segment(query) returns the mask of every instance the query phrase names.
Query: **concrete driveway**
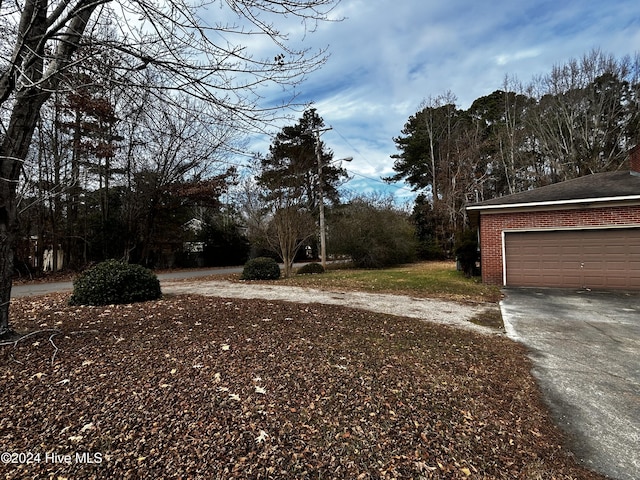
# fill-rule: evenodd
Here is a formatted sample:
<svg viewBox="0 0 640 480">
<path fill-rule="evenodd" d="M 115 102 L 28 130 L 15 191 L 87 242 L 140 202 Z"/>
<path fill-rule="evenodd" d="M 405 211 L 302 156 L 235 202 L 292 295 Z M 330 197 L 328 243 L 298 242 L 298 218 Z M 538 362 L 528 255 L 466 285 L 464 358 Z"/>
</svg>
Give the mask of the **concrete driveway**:
<svg viewBox="0 0 640 480">
<path fill-rule="evenodd" d="M 633 480 L 640 479 L 640 294 L 634 294 L 548 289 L 516 289 L 508 288 L 501 306 L 507 335 L 527 346 L 534 365 L 533 372 L 556 422 L 567 434 L 573 452 L 585 466 L 615 479 Z"/>
</svg>

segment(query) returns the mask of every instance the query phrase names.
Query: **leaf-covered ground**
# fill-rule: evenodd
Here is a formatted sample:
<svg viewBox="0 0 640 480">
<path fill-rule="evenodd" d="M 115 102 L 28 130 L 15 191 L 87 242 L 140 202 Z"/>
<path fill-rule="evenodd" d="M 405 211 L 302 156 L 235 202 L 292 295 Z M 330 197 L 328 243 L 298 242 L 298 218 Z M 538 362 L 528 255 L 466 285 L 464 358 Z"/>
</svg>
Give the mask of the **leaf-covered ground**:
<svg viewBox="0 0 640 480">
<path fill-rule="evenodd" d="M 541 402 L 523 348 L 501 336 L 487 336 L 413 320 L 336 307 L 190 296 L 177 296 L 135 305 L 100 307 L 69 307 L 66 295 L 18 299 L 12 303 L 13 325 L 18 331 L 39 333 L 0 348 L 0 451 L 16 454 L 0 467 L 6 479 L 49 478 L 200 478 L 349 479 L 353 478 L 600 479 L 574 462 Z M 32 463 L 21 463 L 29 453 Z"/>
</svg>

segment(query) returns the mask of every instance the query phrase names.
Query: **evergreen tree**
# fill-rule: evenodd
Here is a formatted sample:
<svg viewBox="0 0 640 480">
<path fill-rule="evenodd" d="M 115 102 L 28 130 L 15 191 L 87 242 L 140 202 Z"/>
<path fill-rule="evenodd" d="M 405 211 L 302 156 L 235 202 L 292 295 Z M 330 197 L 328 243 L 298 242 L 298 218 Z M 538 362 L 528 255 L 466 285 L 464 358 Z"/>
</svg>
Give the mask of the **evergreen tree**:
<svg viewBox="0 0 640 480">
<path fill-rule="evenodd" d="M 326 127 L 323 120 L 317 113 L 315 109 L 306 110 L 296 125 L 284 127 L 277 135 L 270 148 L 269 155 L 261 160 L 261 171 L 258 177 L 258 182 L 269 191 L 268 200 L 285 194 L 299 198 L 307 210 L 316 215 L 318 204 L 318 186 L 320 180 L 318 176 L 318 160 L 317 149 L 319 148 L 322 167 L 323 197 L 331 203 L 337 203 L 339 199 L 338 186 L 347 176 L 346 170 L 331 164 L 333 153 L 321 141 L 319 146 L 316 132 Z"/>
<path fill-rule="evenodd" d="M 285 126 L 277 135 L 270 147 L 269 155 L 261 160 L 260 172 L 257 177 L 257 182 L 263 190 L 263 199 L 272 212 L 272 220 L 277 227 L 272 233 L 270 243 L 275 246 L 286 265 L 292 261 L 299 249 L 305 244 L 309 244 L 313 252 L 317 252 L 317 242 L 312 232 L 307 233 L 319 213 L 319 191 L 322 187 L 323 199 L 335 205 L 339 200 L 338 186 L 347 176 L 346 170 L 332 164 L 333 154 L 319 139 L 319 133 L 324 127 L 324 121 L 313 108 L 306 111 L 295 126 Z M 277 236 L 280 240 L 273 241 L 273 235 Z M 320 160 L 321 168 L 317 165 Z M 285 267 L 285 274 L 289 273 Z"/>
</svg>

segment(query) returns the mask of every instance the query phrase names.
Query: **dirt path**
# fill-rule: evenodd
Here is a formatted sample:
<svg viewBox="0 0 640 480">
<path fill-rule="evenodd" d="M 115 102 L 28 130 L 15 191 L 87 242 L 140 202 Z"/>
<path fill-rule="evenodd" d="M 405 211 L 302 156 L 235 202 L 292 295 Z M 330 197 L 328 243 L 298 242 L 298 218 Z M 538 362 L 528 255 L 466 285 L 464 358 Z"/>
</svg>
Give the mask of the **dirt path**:
<svg viewBox="0 0 640 480">
<path fill-rule="evenodd" d="M 469 320 L 488 310 L 497 310 L 498 306 L 491 304 L 467 305 L 445 300 L 415 298 L 410 296 L 357 292 L 325 291 L 301 287 L 248 284 L 241 284 L 224 281 L 170 282 L 165 281 L 162 286 L 163 292 L 171 294 L 198 294 L 206 296 L 251 299 L 279 300 L 300 303 L 315 303 L 346 306 L 375 312 L 422 319 L 427 321 L 460 327 L 487 334 L 498 334 L 499 330 L 474 324 Z"/>
</svg>

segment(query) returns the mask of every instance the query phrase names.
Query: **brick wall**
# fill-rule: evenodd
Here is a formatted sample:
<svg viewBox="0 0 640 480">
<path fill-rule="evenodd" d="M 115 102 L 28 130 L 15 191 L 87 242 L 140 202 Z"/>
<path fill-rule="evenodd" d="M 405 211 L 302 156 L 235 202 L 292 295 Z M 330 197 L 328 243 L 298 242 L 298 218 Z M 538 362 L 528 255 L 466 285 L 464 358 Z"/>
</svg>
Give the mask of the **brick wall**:
<svg viewBox="0 0 640 480">
<path fill-rule="evenodd" d="M 630 171 L 635 173 L 640 174 L 640 144 L 635 147 L 629 152 L 629 157 Z"/>
<path fill-rule="evenodd" d="M 565 228 L 628 225 L 640 226 L 640 205 L 638 206 L 628 206 L 606 207 L 590 209 L 573 209 L 549 211 L 536 211 L 505 213 L 482 213 L 480 221 L 480 232 L 482 271 L 483 282 L 490 284 L 503 285 L 502 232 L 512 230 L 560 229 Z"/>
</svg>

